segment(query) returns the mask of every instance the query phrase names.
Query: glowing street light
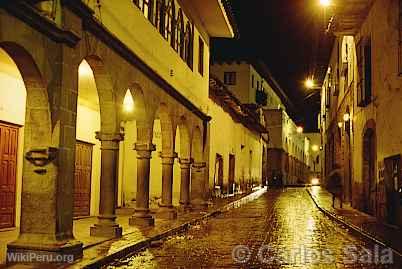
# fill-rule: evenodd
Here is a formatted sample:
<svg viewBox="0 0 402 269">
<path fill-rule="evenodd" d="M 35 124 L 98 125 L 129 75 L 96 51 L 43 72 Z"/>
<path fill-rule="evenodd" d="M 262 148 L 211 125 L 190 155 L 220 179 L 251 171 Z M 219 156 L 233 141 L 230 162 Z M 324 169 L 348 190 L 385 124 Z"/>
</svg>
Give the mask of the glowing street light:
<svg viewBox="0 0 402 269">
<path fill-rule="evenodd" d="M 303 127 L 299 126 L 298 126 L 296 130 L 298 134 L 299 132 L 299 134 L 303 133 Z"/>
<path fill-rule="evenodd" d="M 311 180 L 311 184 L 314 185 L 319 185 L 320 183 L 319 178 L 312 178 Z"/>
<path fill-rule="evenodd" d="M 331 0 L 320 0 L 320 5 L 321 5 L 325 7 L 327 7 L 331 5 Z"/>
<path fill-rule="evenodd" d="M 126 92 L 123 102 L 123 111 L 127 113 L 129 113 L 133 111 L 134 109 L 134 101 L 131 93 L 129 89 Z"/>
<path fill-rule="evenodd" d="M 314 83 L 313 79 L 309 78 L 307 79 L 306 79 L 305 83 L 305 87 L 309 89 L 312 89 L 314 87 Z"/>
<path fill-rule="evenodd" d="M 348 122 L 350 119 L 350 114 L 349 113 L 345 113 L 343 116 L 343 120 L 346 122 Z"/>
</svg>

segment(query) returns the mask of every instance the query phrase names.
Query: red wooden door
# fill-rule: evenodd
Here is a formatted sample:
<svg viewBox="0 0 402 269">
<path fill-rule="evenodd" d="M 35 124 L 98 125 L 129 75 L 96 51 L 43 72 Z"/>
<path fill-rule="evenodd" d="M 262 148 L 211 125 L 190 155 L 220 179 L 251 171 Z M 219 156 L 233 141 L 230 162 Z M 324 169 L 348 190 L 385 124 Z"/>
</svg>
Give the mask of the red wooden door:
<svg viewBox="0 0 402 269">
<path fill-rule="evenodd" d="M 91 185 L 92 163 L 92 157 L 93 145 L 77 141 L 76 144 L 75 172 L 74 199 L 74 216 L 88 216 L 90 213 L 90 207 Z"/>
<path fill-rule="evenodd" d="M 18 128 L 7 124 L 0 123 L 0 228 L 9 228 L 15 226 L 15 204 L 16 180 L 17 160 L 18 138 Z"/>
</svg>

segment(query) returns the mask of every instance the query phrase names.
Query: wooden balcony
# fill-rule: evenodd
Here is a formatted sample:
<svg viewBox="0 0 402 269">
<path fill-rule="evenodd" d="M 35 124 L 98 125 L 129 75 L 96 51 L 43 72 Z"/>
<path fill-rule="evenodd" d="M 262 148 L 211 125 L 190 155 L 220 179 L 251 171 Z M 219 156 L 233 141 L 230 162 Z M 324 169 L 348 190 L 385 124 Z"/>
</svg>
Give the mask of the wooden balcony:
<svg viewBox="0 0 402 269">
<path fill-rule="evenodd" d="M 338 36 L 345 35 L 354 35 L 357 33 L 363 22 L 367 16 L 372 5 L 375 0 L 336 0 L 333 6 L 334 15 L 330 22 L 329 31 L 333 33 Z"/>
</svg>

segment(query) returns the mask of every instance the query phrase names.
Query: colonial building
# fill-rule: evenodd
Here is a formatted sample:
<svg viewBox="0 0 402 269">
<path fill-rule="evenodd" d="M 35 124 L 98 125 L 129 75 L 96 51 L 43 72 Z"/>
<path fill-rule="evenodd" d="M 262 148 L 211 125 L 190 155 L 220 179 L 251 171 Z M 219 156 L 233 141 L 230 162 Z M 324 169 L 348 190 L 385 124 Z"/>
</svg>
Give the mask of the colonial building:
<svg viewBox="0 0 402 269">
<path fill-rule="evenodd" d="M 402 8 L 399 0 L 375 0 L 371 1 L 360 1 L 334 7 L 334 17 L 328 29 L 337 36 L 322 91 L 321 116 L 321 133 L 324 144 L 325 156 L 324 174 L 327 182 L 340 179 L 343 187 L 343 199 L 350 202 L 352 206 L 391 224 L 402 226 L 401 185 L 402 187 L 400 155 L 402 150 L 402 131 L 399 124 L 394 121 L 396 115 L 400 115 L 402 111 L 400 89 L 402 85 L 401 74 L 402 68 L 401 55 L 402 51 L 400 30 L 402 26 L 400 16 Z"/>
<path fill-rule="evenodd" d="M 215 61 L 211 66 L 211 73 L 221 79 L 227 87 L 242 103 L 249 104 L 249 107 L 259 107 L 264 115 L 266 125 L 269 132 L 269 140 L 266 153 L 266 178 L 269 182 L 277 180 L 289 185 L 301 183 L 307 183 L 310 174 L 308 165 L 310 146 L 308 138 L 297 130 L 298 127 L 288 115 L 286 111 L 287 106 L 293 108 L 293 104 L 272 76 L 266 66 L 259 61 L 241 60 L 233 60 L 229 61 Z"/>
<path fill-rule="evenodd" d="M 251 109 L 246 105 L 241 103 L 239 99 L 220 81 L 211 75 L 210 82 L 210 100 L 209 113 L 212 118 L 210 125 L 210 136 L 214 138 L 210 140 L 210 185 L 222 194 L 232 194 L 237 191 L 243 192 L 253 187 L 265 184 L 266 177 L 267 159 L 266 151 L 268 139 L 268 135 L 263 116 L 261 110 L 257 111 Z"/>
<path fill-rule="evenodd" d="M 52 1 L 1 1 L 0 6 L 0 174 L 0 228 L 2 259 L 7 245 L 8 252 L 31 251 L 82 255 L 82 243 L 73 234 L 73 217 L 98 216 L 90 230 L 90 236 L 120 237 L 123 229 L 116 221 L 116 207 L 135 207 L 135 211 L 129 221 L 131 225 L 153 225 L 155 216 L 162 218 L 175 218 L 177 205 L 183 208 L 205 206 L 210 192 L 208 179 L 212 180 L 210 162 L 215 163 L 216 144 L 210 143 L 220 127 L 211 125 L 209 111 L 221 109 L 212 107 L 209 97 L 209 56 L 210 37 L 233 37 L 232 17 L 225 7 L 226 1 L 125 0 L 119 1 L 105 1 L 56 0 Z M 256 121 L 249 129 L 239 129 L 240 134 L 246 132 L 244 144 L 252 159 L 249 165 L 243 167 L 245 180 L 261 181 L 261 168 L 254 162 L 260 162 L 260 134 L 264 132 Z M 229 151 L 235 155 L 236 162 L 243 162 L 237 146 Z M 223 122 L 232 120 L 222 116 L 219 120 Z M 236 178 L 242 173 L 236 168 Z M 225 158 L 232 158 L 224 151 Z"/>
</svg>

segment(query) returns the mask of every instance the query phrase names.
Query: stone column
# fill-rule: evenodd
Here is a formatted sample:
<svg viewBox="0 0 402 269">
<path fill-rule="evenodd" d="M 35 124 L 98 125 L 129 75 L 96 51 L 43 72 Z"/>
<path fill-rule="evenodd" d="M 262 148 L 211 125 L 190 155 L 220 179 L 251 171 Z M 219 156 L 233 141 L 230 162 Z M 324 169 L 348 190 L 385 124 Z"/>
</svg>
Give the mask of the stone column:
<svg viewBox="0 0 402 269">
<path fill-rule="evenodd" d="M 150 214 L 149 205 L 149 187 L 150 181 L 149 177 L 150 173 L 150 161 L 152 152 L 156 149 L 155 145 L 151 143 L 136 143 L 134 148 L 137 152 L 137 184 L 136 203 L 136 207 L 134 215 L 129 219 L 129 225 L 146 226 L 150 226 L 154 225 L 154 217 Z"/>
<path fill-rule="evenodd" d="M 96 138 L 101 141 L 101 167 L 100 190 L 100 205 L 99 210 L 98 223 L 90 228 L 90 236 L 111 237 L 122 237 L 122 228 L 116 223 L 115 206 L 116 202 L 117 176 L 117 162 L 119 146 L 119 142 L 124 138 L 123 134 L 119 133 L 108 133 L 96 132 Z"/>
<path fill-rule="evenodd" d="M 179 161 L 180 166 L 181 170 L 181 176 L 180 197 L 180 204 L 183 209 L 188 209 L 191 207 L 190 204 L 190 176 L 191 164 L 191 160 L 189 159 L 180 158 Z"/>
<path fill-rule="evenodd" d="M 175 158 L 177 158 L 177 153 L 174 152 L 166 155 L 161 152 L 160 155 L 162 159 L 162 200 L 159 205 L 160 209 L 157 216 L 166 219 L 173 219 L 177 218 L 177 212 L 174 208 L 172 204 L 173 188 L 173 166 Z"/>
<path fill-rule="evenodd" d="M 193 163 L 191 171 L 191 203 L 192 207 L 197 208 L 203 208 L 207 207 L 207 203 L 204 198 L 205 186 L 205 175 L 206 163 L 204 162 L 201 162 L 197 163 Z"/>
</svg>

